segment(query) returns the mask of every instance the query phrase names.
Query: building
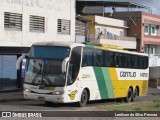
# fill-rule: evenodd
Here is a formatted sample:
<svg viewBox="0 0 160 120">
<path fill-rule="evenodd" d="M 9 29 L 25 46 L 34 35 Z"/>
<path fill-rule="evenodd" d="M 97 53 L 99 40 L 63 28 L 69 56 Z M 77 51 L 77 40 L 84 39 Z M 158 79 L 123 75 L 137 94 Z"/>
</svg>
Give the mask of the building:
<svg viewBox="0 0 160 120">
<path fill-rule="evenodd" d="M 139 51 L 143 52 L 148 53 L 150 58 L 149 61 L 150 71 L 150 75 L 149 86 L 154 87 L 158 87 L 160 84 L 160 46 L 160 16 L 143 12 L 115 12 L 113 16 L 120 19 L 127 20 L 129 26 L 132 29 L 128 30 L 128 36 L 135 36 L 137 37 L 139 46 L 138 47 Z"/>
<path fill-rule="evenodd" d="M 75 41 L 78 42 L 87 42 L 88 38 L 88 31 L 87 33 L 88 29 L 88 21 L 85 19 L 79 16 L 76 16 L 75 31 Z"/>
<path fill-rule="evenodd" d="M 120 20 L 111 18 L 103 17 L 95 15 L 86 15 L 88 16 L 83 16 L 85 19 L 89 21 L 88 25 L 89 29 L 89 42 L 96 42 L 100 43 L 116 45 L 128 50 L 136 50 L 136 39 L 133 37 L 127 37 L 127 28 L 128 30 L 127 22 L 123 20 Z"/>
<path fill-rule="evenodd" d="M 118 19 L 125 20 L 127 23 L 127 27 L 128 27 L 126 36 L 131 37 L 135 37 L 137 42 L 137 48 L 136 50 L 140 52 L 145 52 L 149 54 L 150 56 L 150 66 L 160 66 L 160 43 L 159 45 L 160 39 L 160 33 L 159 26 L 160 16 L 153 14 L 152 15 L 152 10 L 150 7 L 134 3 L 128 2 L 121 2 L 101 1 L 93 0 L 95 1 L 83 0 L 77 0 L 77 13 L 84 15 L 96 15 Z"/>
<path fill-rule="evenodd" d="M 75 41 L 75 0 L 0 0 L 0 36 L 0 90 L 7 90 L 21 88 L 22 84 L 21 77 L 23 77 L 22 73 L 22 69 L 19 71 L 16 70 L 16 61 L 18 57 L 24 54 L 27 54 L 31 45 L 36 42 L 45 41 L 51 41 L 55 40 L 60 41 L 64 40 L 69 41 Z"/>
<path fill-rule="evenodd" d="M 160 66 L 160 16 L 148 13 L 142 12 L 136 12 L 132 11 L 134 12 L 115 12 L 113 15 L 114 18 L 122 19 L 127 21 L 130 28 L 128 31 L 127 35 L 131 37 L 136 37 L 137 39 L 137 44 L 139 45 L 137 49 L 142 52 L 148 53 L 150 56 L 150 66 Z"/>
<path fill-rule="evenodd" d="M 117 19 L 125 20 L 127 23 L 127 27 L 128 27 L 126 36 L 131 37 L 135 37 L 137 42 L 137 51 L 142 52 L 148 53 L 150 58 L 149 61 L 150 71 L 150 75 L 149 86 L 152 86 L 157 87 L 158 85 L 158 81 L 160 81 L 160 74 L 159 76 L 160 68 L 160 15 L 158 15 L 152 14 L 152 10 L 150 7 L 134 3 L 126 2 L 114 2 L 103 0 L 104 1 L 93 0 L 95 1 L 83 0 L 77 0 L 77 6 L 79 6 L 77 10 L 77 13 L 85 15 L 99 15 L 105 17 L 109 17 Z M 98 10 L 97 7 L 94 6 L 98 6 Z"/>
</svg>

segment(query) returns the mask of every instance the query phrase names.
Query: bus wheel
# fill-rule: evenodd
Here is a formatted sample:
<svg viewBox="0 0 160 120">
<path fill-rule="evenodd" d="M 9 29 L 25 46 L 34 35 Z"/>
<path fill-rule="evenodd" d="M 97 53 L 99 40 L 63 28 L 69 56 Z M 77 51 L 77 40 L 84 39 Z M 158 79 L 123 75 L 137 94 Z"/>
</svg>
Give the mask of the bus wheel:
<svg viewBox="0 0 160 120">
<path fill-rule="evenodd" d="M 81 95 L 81 99 L 78 104 L 79 104 L 80 107 L 82 107 L 86 105 L 88 101 L 88 94 L 86 90 L 84 89 Z"/>
<path fill-rule="evenodd" d="M 126 97 L 127 98 L 124 98 L 125 103 L 126 102 L 130 102 L 132 100 L 133 96 L 133 92 L 131 88 L 128 89 L 128 93 Z"/>
<path fill-rule="evenodd" d="M 138 91 L 137 87 L 136 87 L 133 94 L 132 101 L 135 101 L 135 99 L 138 95 Z"/>
</svg>

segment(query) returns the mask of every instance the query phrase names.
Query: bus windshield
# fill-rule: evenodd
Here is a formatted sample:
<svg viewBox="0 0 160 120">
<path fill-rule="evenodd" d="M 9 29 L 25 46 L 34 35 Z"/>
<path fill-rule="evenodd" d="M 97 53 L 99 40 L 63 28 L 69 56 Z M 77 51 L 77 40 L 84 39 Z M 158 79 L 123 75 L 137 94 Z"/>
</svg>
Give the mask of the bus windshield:
<svg viewBox="0 0 160 120">
<path fill-rule="evenodd" d="M 65 85 L 65 73 L 62 72 L 62 63 L 65 58 L 69 56 L 69 48 L 55 47 L 57 48 L 52 47 L 48 47 L 48 50 L 47 47 L 38 47 L 36 48 L 32 48 L 31 50 L 30 57 L 29 57 L 27 66 L 25 79 L 25 83 L 35 85 L 56 86 L 54 87 L 63 86 Z M 56 50 L 58 51 L 55 51 Z"/>
<path fill-rule="evenodd" d="M 69 56 L 70 50 L 70 48 L 66 47 L 59 47 L 45 46 L 33 46 L 31 49 L 30 53 L 30 57 L 33 58 L 49 59 L 58 59 L 62 60 Z"/>
</svg>

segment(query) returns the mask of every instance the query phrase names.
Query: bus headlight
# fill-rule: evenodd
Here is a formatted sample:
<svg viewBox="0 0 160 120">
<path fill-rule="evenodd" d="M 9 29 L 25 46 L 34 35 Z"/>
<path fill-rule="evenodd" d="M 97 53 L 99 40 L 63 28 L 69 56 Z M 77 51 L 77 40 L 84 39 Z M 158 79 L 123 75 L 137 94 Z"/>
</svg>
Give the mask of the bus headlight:
<svg viewBox="0 0 160 120">
<path fill-rule="evenodd" d="M 61 95 L 65 93 L 62 91 L 55 91 L 54 90 L 53 95 Z"/>
<path fill-rule="evenodd" d="M 25 88 L 24 91 L 27 92 L 31 92 L 31 90 L 27 88 Z"/>
</svg>

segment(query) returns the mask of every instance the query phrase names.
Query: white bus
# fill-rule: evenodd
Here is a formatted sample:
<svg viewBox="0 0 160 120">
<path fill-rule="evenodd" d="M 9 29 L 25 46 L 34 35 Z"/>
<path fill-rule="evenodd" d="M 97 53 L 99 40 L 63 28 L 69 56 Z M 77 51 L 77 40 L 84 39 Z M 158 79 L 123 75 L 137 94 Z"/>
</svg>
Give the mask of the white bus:
<svg viewBox="0 0 160 120">
<path fill-rule="evenodd" d="M 46 43 L 37 43 L 32 45 L 30 52 L 27 58 L 26 68 L 25 72 L 24 89 L 24 95 L 25 99 L 29 99 L 45 101 L 47 103 L 72 103 L 77 102 L 81 106 L 85 106 L 88 101 L 106 99 L 124 98 L 125 102 L 135 101 L 136 96 L 140 96 L 147 93 L 148 87 L 149 72 L 148 65 L 148 55 L 143 53 L 131 52 L 121 49 L 115 46 L 100 44 L 85 44 L 79 43 L 57 42 L 52 42 Z"/>
</svg>

